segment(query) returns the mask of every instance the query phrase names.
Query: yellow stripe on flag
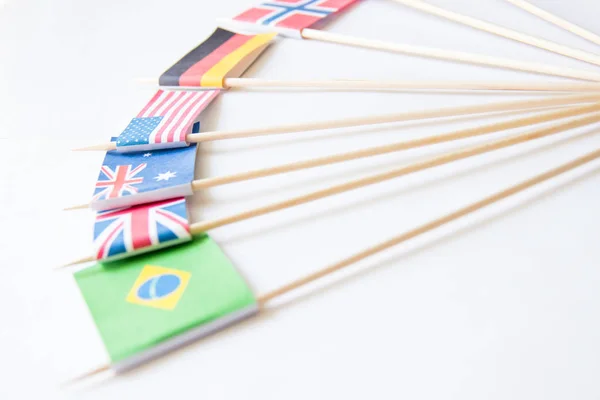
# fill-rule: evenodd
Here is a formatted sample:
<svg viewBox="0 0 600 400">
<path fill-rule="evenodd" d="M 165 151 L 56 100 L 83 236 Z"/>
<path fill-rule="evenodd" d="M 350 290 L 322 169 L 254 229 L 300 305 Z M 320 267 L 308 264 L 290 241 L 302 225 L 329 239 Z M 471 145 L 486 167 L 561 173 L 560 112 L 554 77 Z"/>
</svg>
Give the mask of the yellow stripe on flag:
<svg viewBox="0 0 600 400">
<path fill-rule="evenodd" d="M 237 49 L 223 58 L 202 76 L 200 86 L 205 87 L 223 88 L 224 80 L 227 74 L 241 62 L 251 53 L 257 49 L 269 43 L 276 35 L 276 33 L 268 33 L 266 34 L 259 34 L 249 40 Z"/>
</svg>

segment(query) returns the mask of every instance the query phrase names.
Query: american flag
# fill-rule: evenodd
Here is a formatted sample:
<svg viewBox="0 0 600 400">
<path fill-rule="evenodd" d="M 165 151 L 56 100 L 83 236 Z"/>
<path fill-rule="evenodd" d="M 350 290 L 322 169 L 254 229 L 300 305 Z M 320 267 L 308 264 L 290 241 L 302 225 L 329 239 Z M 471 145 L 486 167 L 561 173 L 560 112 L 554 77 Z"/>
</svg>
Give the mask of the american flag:
<svg viewBox="0 0 600 400">
<path fill-rule="evenodd" d="M 195 91 L 169 91 L 159 90 L 140 112 L 129 124 L 117 139 L 117 150 L 122 151 L 137 151 L 161 148 L 187 146 L 186 137 L 191 131 L 191 127 L 198 116 L 210 103 L 219 92 L 218 90 Z"/>
<path fill-rule="evenodd" d="M 310 26 L 333 13 L 337 12 L 357 0 L 278 0 L 276 1 L 266 2 L 247 10 L 233 19 L 237 21 L 255 23 L 267 26 L 273 26 L 297 30 L 301 30 Z"/>
<path fill-rule="evenodd" d="M 93 200 L 96 200 L 102 198 L 107 199 L 120 197 L 127 194 L 134 194 L 138 192 L 138 188 L 132 185 L 141 184 L 143 181 L 143 177 L 136 177 L 140 172 L 146 168 L 147 164 L 146 163 L 142 163 L 133 168 L 133 165 L 117 165 L 114 169 L 107 165 L 103 165 L 101 168 L 100 177 L 104 177 L 104 180 L 98 180 L 95 187 L 96 191 Z"/>
<path fill-rule="evenodd" d="M 104 260 L 111 258 L 121 258 L 135 251 L 147 251 L 154 247 L 171 245 L 191 239 L 186 207 L 185 198 L 179 198 L 132 207 L 102 212 L 97 214 L 94 229 L 94 237 L 95 259 Z"/>
</svg>

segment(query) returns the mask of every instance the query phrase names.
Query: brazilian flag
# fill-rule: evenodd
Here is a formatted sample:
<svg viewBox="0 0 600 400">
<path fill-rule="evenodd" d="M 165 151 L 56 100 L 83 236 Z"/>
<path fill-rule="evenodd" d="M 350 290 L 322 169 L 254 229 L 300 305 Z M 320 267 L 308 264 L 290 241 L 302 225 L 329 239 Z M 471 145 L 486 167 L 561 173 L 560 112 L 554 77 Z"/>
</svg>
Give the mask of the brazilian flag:
<svg viewBox="0 0 600 400">
<path fill-rule="evenodd" d="M 122 372 L 254 314 L 258 311 L 256 299 L 249 287 L 216 243 L 206 234 L 189 242 L 163 250 L 105 264 L 98 264 L 76 273 L 75 278 L 111 359 L 111 367 L 117 372 Z"/>
</svg>

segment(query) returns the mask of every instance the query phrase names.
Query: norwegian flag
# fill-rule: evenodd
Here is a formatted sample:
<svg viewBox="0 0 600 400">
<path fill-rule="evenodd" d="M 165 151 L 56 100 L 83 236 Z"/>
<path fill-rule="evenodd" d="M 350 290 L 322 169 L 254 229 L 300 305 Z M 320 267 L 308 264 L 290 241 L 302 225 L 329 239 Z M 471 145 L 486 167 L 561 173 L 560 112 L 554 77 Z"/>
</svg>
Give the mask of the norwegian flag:
<svg viewBox="0 0 600 400">
<path fill-rule="evenodd" d="M 133 252 L 148 251 L 160 247 L 168 246 L 191 239 L 187 214 L 185 199 L 179 198 L 132 207 L 97 213 L 94 229 L 94 240 L 95 258 L 99 260 L 106 260 L 126 257 Z"/>
<path fill-rule="evenodd" d="M 232 19 L 235 21 L 258 24 L 265 26 L 276 27 L 299 32 L 303 29 L 308 27 L 355 2 L 357 0 L 278 0 L 276 1 L 266 2 L 247 10 Z"/>
<path fill-rule="evenodd" d="M 136 177 L 141 171 L 145 169 L 147 165 L 145 162 L 134 167 L 131 165 L 118 165 L 113 170 L 110 166 L 104 165 L 101 168 L 100 177 L 105 179 L 96 181 L 96 192 L 92 200 L 102 199 L 117 198 L 127 194 L 134 194 L 138 192 L 138 190 L 134 185 L 143 183 L 143 177 Z"/>
<path fill-rule="evenodd" d="M 153 149 L 181 147 L 187 146 L 186 137 L 192 130 L 192 126 L 199 115 L 211 102 L 218 94 L 219 90 L 193 91 L 169 91 L 159 90 L 136 117 L 131 120 L 129 124 L 116 140 L 118 151 L 141 151 Z"/>
</svg>

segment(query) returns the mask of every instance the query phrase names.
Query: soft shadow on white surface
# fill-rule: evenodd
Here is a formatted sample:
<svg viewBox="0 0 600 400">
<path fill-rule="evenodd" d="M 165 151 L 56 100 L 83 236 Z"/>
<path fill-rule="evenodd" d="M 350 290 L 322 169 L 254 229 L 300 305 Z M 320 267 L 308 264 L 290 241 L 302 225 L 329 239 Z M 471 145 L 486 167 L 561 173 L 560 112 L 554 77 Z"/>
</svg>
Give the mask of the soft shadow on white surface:
<svg viewBox="0 0 600 400">
<path fill-rule="evenodd" d="M 368 135 L 375 132 L 381 132 L 399 133 L 397 137 L 389 138 L 397 142 L 403 140 L 402 133 L 413 128 L 444 127 L 444 133 L 450 133 L 452 124 L 481 121 L 481 124 L 489 124 L 494 122 L 496 118 L 513 116 L 513 119 L 522 118 L 528 113 L 508 111 L 478 115 L 471 115 L 406 122 L 389 123 L 376 125 L 334 129 L 291 134 L 272 135 L 261 138 L 262 143 L 247 143 L 239 145 L 228 143 L 224 146 L 220 146 L 214 142 L 201 143 L 202 151 L 206 154 L 216 154 L 257 149 L 274 148 L 305 142 L 317 142 L 330 139 L 350 138 L 356 136 Z M 536 110 L 538 114 L 552 109 Z M 250 138 L 242 141 L 249 142 L 254 138 Z M 472 104 L 477 104 L 474 98 Z"/>
<path fill-rule="evenodd" d="M 103 154 L 72 154 L 68 148 L 102 142 L 119 133 L 155 90 L 131 84 L 135 78 L 154 77 L 214 31 L 216 18 L 230 16 L 256 2 L 245 0 L 214 2 L 181 0 L 108 2 L 12 0 L 0 10 L 0 137 L 15 138 L 0 147 L 0 216 L 3 226 L 0 346 L 4 367 L 0 398 L 96 399 L 119 398 L 301 399 L 362 398 L 451 399 L 596 399 L 600 396 L 599 295 L 599 187 L 595 178 L 576 180 L 540 200 L 509 203 L 455 229 L 459 235 L 444 230 L 427 238 L 370 259 L 364 272 L 352 270 L 321 283 L 287 304 L 127 375 L 81 391 L 60 391 L 56 375 L 74 374 L 105 361 L 106 353 L 69 272 L 51 273 L 49 266 L 88 250 L 91 239 L 92 213 L 63 214 L 60 208 L 90 196 Z M 577 135 L 578 140 L 560 140 L 537 151 L 528 146 L 399 180 L 215 230 L 211 234 L 259 294 L 391 236 L 600 146 L 597 135 Z M 203 130 L 223 130 L 453 106 L 510 99 L 519 95 L 314 92 L 296 91 L 228 91 L 202 116 Z M 558 78 L 438 61 L 315 42 L 280 39 L 245 75 L 269 79 L 378 79 L 560 82 Z M 331 32 L 597 71 L 597 67 L 441 20 L 385 0 L 366 0 L 325 28 Z M 443 123 L 397 125 L 403 138 L 397 139 L 392 129 L 370 129 L 203 144 L 198 176 L 215 176 L 386 143 L 416 136 L 448 132 Z M 419 150 L 403 156 L 369 160 L 315 171 L 214 188 L 191 198 L 196 219 L 224 215 L 292 195 L 421 156 Z M 523 12 L 502 0 L 429 0 L 434 4 L 598 54 L 598 47 Z M 600 3 L 586 0 L 534 2 L 595 31 Z"/>
<path fill-rule="evenodd" d="M 484 218 L 469 218 L 469 222 L 456 229 L 451 229 L 441 235 L 428 238 L 417 246 L 402 250 L 403 245 L 398 245 L 400 254 L 395 254 L 373 263 L 366 261 L 361 262 L 363 266 L 359 268 L 352 266 L 350 273 L 334 275 L 333 279 L 324 284 L 320 283 L 316 289 L 313 284 L 301 289 L 299 294 L 295 292 L 284 296 L 283 300 L 276 299 L 273 304 L 269 304 L 255 317 L 232 326 L 218 333 L 219 339 L 231 337 L 242 334 L 249 329 L 255 329 L 257 325 L 264 324 L 281 312 L 288 312 L 301 303 L 308 300 L 324 302 L 331 292 L 338 291 L 353 281 L 359 280 L 366 275 L 375 273 L 379 270 L 393 267 L 410 268 L 411 259 L 423 252 L 430 251 L 437 246 L 454 241 L 466 240 L 470 236 L 474 235 L 477 231 L 510 215 L 516 216 L 524 209 L 531 207 L 550 198 L 555 194 L 577 185 L 597 175 L 600 170 L 600 165 L 559 184 L 544 189 L 532 195 L 518 196 L 524 197 L 509 207 L 502 208 L 498 211 L 487 213 Z M 184 347 L 160 359 L 115 378 L 110 378 L 70 389 L 70 392 L 81 394 L 99 387 L 114 384 L 109 380 L 118 379 L 125 379 L 155 368 L 161 368 L 161 364 L 172 362 L 186 352 L 196 352 L 206 347 L 213 345 L 216 338 L 214 334 L 198 342 Z"/>
<path fill-rule="evenodd" d="M 433 179 L 426 178 L 421 181 L 377 197 L 367 197 L 363 200 L 346 204 L 343 208 L 335 209 L 298 219 L 287 220 L 283 223 L 269 226 L 268 230 L 291 229 L 296 224 L 302 224 L 305 220 L 346 213 L 361 209 L 371 203 L 392 200 L 396 200 L 404 194 L 417 192 L 433 188 L 443 181 L 447 182 L 466 177 L 475 170 L 481 174 L 487 170 L 509 164 L 517 160 L 548 151 L 555 151 L 562 145 L 576 141 L 586 136 L 598 134 L 598 128 L 591 128 L 573 137 L 562 138 L 556 142 L 541 145 L 515 155 L 509 155 L 491 162 L 481 164 L 475 168 L 463 168 Z M 331 182 L 341 178 L 349 173 L 356 176 L 362 176 L 366 173 L 373 173 L 385 171 L 399 166 L 398 161 L 367 169 L 347 169 L 344 174 L 333 175 L 329 174 L 318 178 L 321 188 L 323 183 Z M 254 192 L 251 196 L 261 197 L 268 196 L 290 188 L 299 187 L 305 187 L 310 183 L 317 183 L 313 180 L 297 180 L 290 182 L 287 186 L 281 185 L 267 192 Z M 195 207 L 201 207 L 203 202 L 214 201 L 206 194 L 202 192 L 193 203 Z M 234 236 L 227 239 L 232 241 L 241 240 L 250 236 L 258 236 L 263 232 L 259 231 L 246 232 L 241 236 Z M 241 199 L 237 197 L 230 199 L 219 198 L 218 203 L 237 204 Z M 403 165 L 407 165 L 425 158 L 421 156 L 401 160 Z M 454 149 L 458 151 L 471 146 L 463 145 Z M 401 180 L 402 176 L 394 179 Z M 246 202 L 248 197 L 243 198 Z M 359 188 L 358 191 L 365 190 Z"/>
<path fill-rule="evenodd" d="M 600 165 L 566 182 L 556 185 L 532 196 L 528 196 L 516 204 L 502 210 L 491 215 L 454 230 L 409 250 L 385 259 L 337 280 L 320 286 L 315 290 L 310 291 L 303 290 L 303 294 L 286 296 L 286 300 L 277 302 L 276 306 L 269 306 L 262 313 L 263 317 L 267 314 L 285 310 L 289 307 L 293 307 L 295 303 L 301 302 L 311 297 L 323 297 L 327 296 L 328 289 L 336 290 L 344 286 L 348 281 L 360 279 L 366 274 L 373 273 L 382 268 L 402 267 L 409 263 L 411 258 L 422 252 L 430 251 L 436 246 L 456 240 L 465 240 L 464 236 L 474 235 L 480 229 L 512 214 L 517 214 L 525 208 L 534 206 L 558 193 L 597 175 L 600 170 Z M 394 247 L 401 247 L 401 244 Z"/>
</svg>

